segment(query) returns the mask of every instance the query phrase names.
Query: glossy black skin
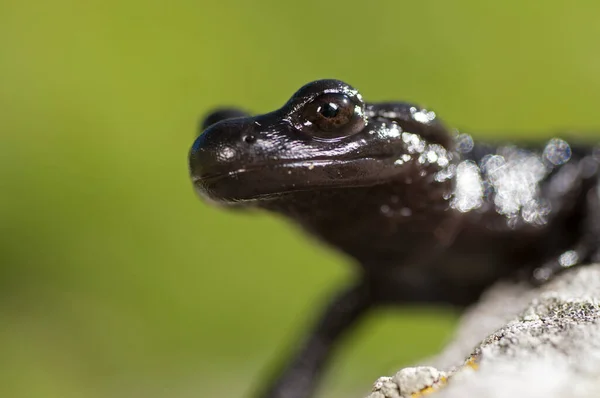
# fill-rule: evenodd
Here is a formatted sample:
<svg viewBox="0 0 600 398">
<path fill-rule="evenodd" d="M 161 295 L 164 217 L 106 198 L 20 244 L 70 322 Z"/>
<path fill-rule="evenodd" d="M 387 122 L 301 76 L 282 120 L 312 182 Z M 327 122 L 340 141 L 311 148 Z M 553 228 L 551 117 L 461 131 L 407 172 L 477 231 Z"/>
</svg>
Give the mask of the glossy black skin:
<svg viewBox="0 0 600 398">
<path fill-rule="evenodd" d="M 598 164 L 592 147 L 574 148 L 562 140 L 539 148 L 472 144 L 470 137 L 449 131 L 433 114 L 414 105 L 403 103 L 366 104 L 356 90 L 341 81 L 324 80 L 306 84 L 280 109 L 264 115 L 249 116 L 231 109 L 210 115 L 205 130 L 195 142 L 190 153 L 190 168 L 196 191 L 207 200 L 226 206 L 259 208 L 282 214 L 322 241 L 352 258 L 358 266 L 358 281 L 334 298 L 295 357 L 261 396 L 272 398 L 304 398 L 311 394 L 335 343 L 367 311 L 377 305 L 413 303 L 439 303 L 463 307 L 476 301 L 485 288 L 501 278 L 529 278 L 539 284 L 566 267 L 599 260 L 600 223 L 597 187 Z M 356 112 L 346 131 L 343 126 L 332 135 L 306 122 L 319 98 L 337 93 L 352 103 Z"/>
</svg>

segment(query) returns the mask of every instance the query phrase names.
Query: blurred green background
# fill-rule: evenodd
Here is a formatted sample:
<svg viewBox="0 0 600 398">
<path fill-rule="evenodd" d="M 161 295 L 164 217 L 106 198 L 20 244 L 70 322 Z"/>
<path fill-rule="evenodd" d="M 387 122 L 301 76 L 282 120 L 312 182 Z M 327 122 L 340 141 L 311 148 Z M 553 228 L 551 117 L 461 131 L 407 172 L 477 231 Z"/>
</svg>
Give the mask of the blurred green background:
<svg viewBox="0 0 600 398">
<path fill-rule="evenodd" d="M 193 140 L 199 116 L 218 105 L 236 104 L 260 113 L 278 107 L 301 85 L 316 78 L 335 77 L 355 85 L 369 101 L 407 99 L 435 109 L 449 124 L 482 136 L 486 131 L 510 138 L 526 132 L 547 137 L 560 130 L 592 130 L 599 127 L 600 69 L 598 2 L 364 1 L 241 2 L 97 0 L 0 0 L 0 397 L 245 397 L 273 362 L 306 327 L 315 307 L 352 276 L 342 257 L 314 244 L 285 221 L 263 214 L 232 213 L 210 207 L 196 198 L 188 178 L 186 153 Z M 456 314 L 444 309 L 406 309 L 373 314 L 341 350 L 320 396 L 361 396 L 378 376 L 437 351 L 451 335 Z"/>
</svg>

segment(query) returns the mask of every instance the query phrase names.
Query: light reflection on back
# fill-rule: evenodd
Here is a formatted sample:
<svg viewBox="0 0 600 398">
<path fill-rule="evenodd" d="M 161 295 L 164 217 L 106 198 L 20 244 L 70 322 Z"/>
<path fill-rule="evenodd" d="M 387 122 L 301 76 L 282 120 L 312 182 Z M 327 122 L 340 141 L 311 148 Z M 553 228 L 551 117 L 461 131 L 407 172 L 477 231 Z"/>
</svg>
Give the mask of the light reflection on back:
<svg viewBox="0 0 600 398">
<path fill-rule="evenodd" d="M 477 149 L 472 138 L 466 134 L 460 134 L 455 139 L 456 149 L 464 159 L 458 165 L 455 172 L 455 185 L 450 206 L 461 212 L 488 210 L 491 205 L 498 214 L 505 216 L 508 227 L 515 228 L 522 224 L 541 226 L 547 223 L 553 208 L 553 203 L 559 200 L 571 189 L 577 175 L 580 171 L 578 165 L 582 164 L 589 168 L 597 169 L 598 161 L 591 153 L 572 162 L 573 153 L 571 147 L 566 141 L 556 138 L 550 139 L 540 152 L 513 146 L 502 146 L 482 156 L 473 154 Z"/>
</svg>

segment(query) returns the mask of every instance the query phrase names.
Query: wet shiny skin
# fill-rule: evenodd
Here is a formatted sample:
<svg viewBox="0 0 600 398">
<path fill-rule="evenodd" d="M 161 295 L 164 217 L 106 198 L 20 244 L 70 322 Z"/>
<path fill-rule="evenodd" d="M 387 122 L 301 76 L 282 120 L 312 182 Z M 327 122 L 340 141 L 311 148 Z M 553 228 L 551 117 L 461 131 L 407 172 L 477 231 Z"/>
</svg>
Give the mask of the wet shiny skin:
<svg viewBox="0 0 600 398">
<path fill-rule="evenodd" d="M 304 85 L 282 108 L 271 113 L 253 117 L 231 110 L 211 115 L 206 130 L 198 137 L 190 153 L 190 172 L 198 193 L 212 202 L 239 207 L 255 207 L 283 214 L 313 235 L 352 258 L 359 267 L 359 281 L 334 301 L 294 360 L 262 397 L 308 397 L 335 341 L 371 306 L 412 302 L 446 303 L 464 307 L 476 300 L 485 288 L 500 278 L 525 277 L 541 283 L 565 268 L 599 259 L 600 220 L 597 185 L 599 159 L 593 147 L 575 147 L 556 137 L 539 146 L 489 145 L 475 142 L 470 135 L 447 129 L 433 112 L 405 102 L 366 104 L 357 90 L 337 80 L 322 80 Z"/>
</svg>

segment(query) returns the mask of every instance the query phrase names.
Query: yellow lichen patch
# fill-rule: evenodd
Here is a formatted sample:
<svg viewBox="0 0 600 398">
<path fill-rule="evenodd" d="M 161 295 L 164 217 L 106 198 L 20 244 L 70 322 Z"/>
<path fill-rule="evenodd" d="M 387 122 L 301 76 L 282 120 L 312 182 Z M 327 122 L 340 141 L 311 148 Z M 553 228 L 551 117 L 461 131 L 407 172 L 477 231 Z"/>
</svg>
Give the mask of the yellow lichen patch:
<svg viewBox="0 0 600 398">
<path fill-rule="evenodd" d="M 441 377 L 434 385 L 430 386 L 427 387 L 423 389 L 416 393 L 411 394 L 410 398 L 419 398 L 434 392 L 445 385 L 447 382 L 447 377 Z"/>
<path fill-rule="evenodd" d="M 478 362 L 478 358 L 474 356 L 470 356 L 465 362 L 464 366 L 467 367 L 468 367 L 474 370 L 478 370 L 479 366 Z"/>
<path fill-rule="evenodd" d="M 436 391 L 436 389 L 432 387 L 428 387 L 416 393 L 411 394 L 410 398 L 419 398 L 424 396 L 435 391 Z"/>
</svg>

